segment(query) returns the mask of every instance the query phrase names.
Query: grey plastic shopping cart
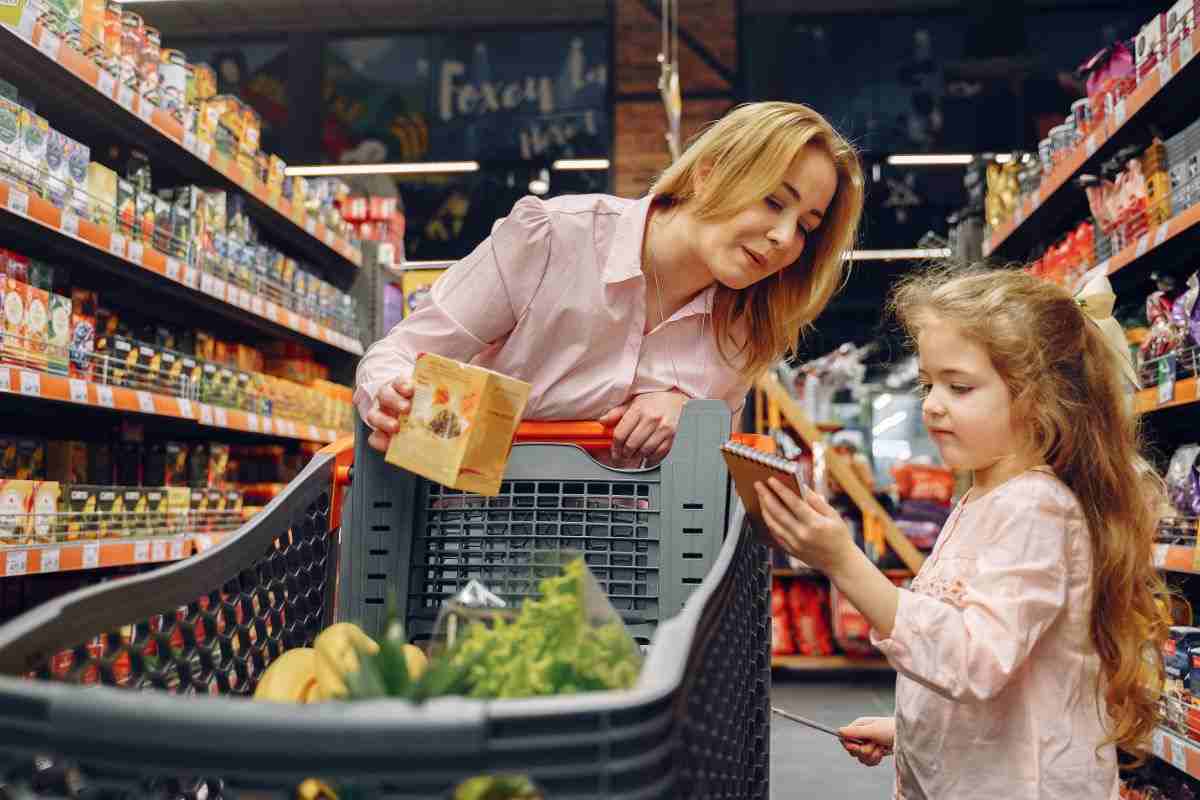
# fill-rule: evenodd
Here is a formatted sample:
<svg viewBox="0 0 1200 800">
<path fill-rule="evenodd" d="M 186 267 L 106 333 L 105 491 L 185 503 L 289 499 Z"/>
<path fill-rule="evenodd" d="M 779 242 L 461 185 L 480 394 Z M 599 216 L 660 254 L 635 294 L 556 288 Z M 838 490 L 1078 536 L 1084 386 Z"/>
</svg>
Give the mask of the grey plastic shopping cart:
<svg viewBox="0 0 1200 800">
<path fill-rule="evenodd" d="M 514 448 L 500 496 L 489 499 L 448 490 L 388 466 L 358 438 L 325 448 L 261 514 L 211 550 L 174 565 L 58 598 L 0 627 L 0 783 L 17 796 L 214 798 L 294 796 L 299 783 L 314 776 L 355 797 L 442 798 L 466 777 L 488 774 L 526 774 L 551 798 L 767 798 L 770 659 L 768 603 L 770 575 L 766 552 L 745 526 L 718 449 L 731 430 L 727 407 L 716 401 L 693 401 L 686 407 L 671 456 L 655 469 L 622 471 L 601 466 L 564 434 L 544 425 Z M 443 697 L 418 707 L 396 700 L 293 706 L 248 702 L 259 675 L 282 651 L 311 643 L 322 628 L 336 620 L 355 620 L 371 631 L 381 624 L 389 588 L 404 602 L 410 636 L 429 635 L 439 602 L 473 577 L 513 599 L 533 593 L 544 551 L 580 552 L 635 635 L 652 643 L 635 689 L 540 699 L 487 701 Z"/>
</svg>

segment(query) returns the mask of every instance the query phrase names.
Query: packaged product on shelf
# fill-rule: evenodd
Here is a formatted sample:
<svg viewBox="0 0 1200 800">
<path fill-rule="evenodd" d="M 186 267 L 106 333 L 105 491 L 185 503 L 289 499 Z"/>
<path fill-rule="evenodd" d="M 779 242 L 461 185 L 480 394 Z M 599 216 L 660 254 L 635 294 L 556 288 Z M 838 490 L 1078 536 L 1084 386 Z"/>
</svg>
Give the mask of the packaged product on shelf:
<svg viewBox="0 0 1200 800">
<path fill-rule="evenodd" d="M 66 376 L 69 372 L 71 340 L 71 299 L 58 294 L 50 294 L 49 299 L 49 311 L 47 327 L 47 365 L 49 373 Z"/>
<path fill-rule="evenodd" d="M 98 534 L 98 521 L 96 517 L 100 488 L 95 486 L 81 485 L 72 485 L 63 492 L 66 501 L 64 510 L 67 512 L 66 541 L 74 541 L 97 538 Z"/>
<path fill-rule="evenodd" d="M 161 58 L 161 31 L 148 25 L 144 27 L 143 46 L 139 61 L 139 79 L 141 83 L 141 91 L 145 99 L 157 105 L 161 104 L 159 85 L 159 73 Z"/>
<path fill-rule="evenodd" d="M 163 48 L 158 68 L 160 105 L 182 123 L 182 114 L 186 101 L 188 73 L 186 55 L 181 51 Z"/>
<path fill-rule="evenodd" d="M 104 539 L 124 538 L 128 536 L 128 529 L 124 511 L 124 499 L 123 492 L 117 487 L 97 487 L 96 496 L 96 519 L 99 538 Z"/>
<path fill-rule="evenodd" d="M 17 442 L 15 438 L 7 437 L 0 437 L 0 478 L 15 478 L 17 466 Z"/>
<path fill-rule="evenodd" d="M 199 399 L 203 380 L 203 364 L 193 356 L 187 354 L 180 356 L 181 371 L 180 382 L 182 393 L 189 399 Z"/>
<path fill-rule="evenodd" d="M 95 292 L 73 287 L 71 299 L 71 331 L 69 340 L 70 354 L 70 373 L 74 377 L 90 380 L 93 374 L 93 354 L 95 347 L 96 325 L 96 309 L 97 301 Z"/>
<path fill-rule="evenodd" d="M 145 519 L 146 507 L 143 489 L 130 487 L 122 489 L 122 503 L 125 520 L 126 535 L 132 537 L 145 537 L 149 535 Z"/>
<path fill-rule="evenodd" d="M 102 227 L 113 228 L 118 201 L 118 178 L 115 172 L 96 162 L 92 162 L 87 165 L 86 189 L 87 217 Z"/>
<path fill-rule="evenodd" d="M 811 580 L 796 579 L 789 582 L 787 593 L 787 602 L 796 650 L 800 655 L 811 656 L 828 656 L 834 652 L 831 632 L 827 619 L 830 607 L 828 591 L 826 587 Z"/>
<path fill-rule="evenodd" d="M 230 529 L 226 517 L 226 495 L 225 490 L 218 488 L 207 488 L 206 493 L 206 511 L 215 528 L 219 532 L 224 532 Z"/>
<path fill-rule="evenodd" d="M 35 484 L 33 491 L 31 529 L 34 544 L 49 544 L 62 537 L 59 514 L 61 487 L 57 481 L 41 481 Z"/>
<path fill-rule="evenodd" d="M 209 530 L 208 499 L 208 489 L 204 487 L 193 487 L 190 491 L 189 508 L 189 532 L 202 533 Z"/>
<path fill-rule="evenodd" d="M 149 536 L 161 536 L 169 534 L 168 523 L 168 504 L 167 489 L 158 487 L 151 487 L 143 490 L 141 501 L 144 505 L 144 514 L 145 526 Z"/>
<path fill-rule="evenodd" d="M 119 80 L 122 85 L 129 87 L 140 93 L 140 63 L 144 45 L 145 28 L 143 19 L 139 15 L 132 12 L 121 11 L 121 34 L 119 74 Z"/>
<path fill-rule="evenodd" d="M 86 484 L 101 485 L 110 484 L 114 477 L 112 444 L 106 442 L 91 442 L 87 443 L 88 460 Z"/>
<path fill-rule="evenodd" d="M 232 519 L 237 520 L 240 525 L 241 514 L 244 506 L 244 501 L 242 492 L 235 489 L 230 489 L 225 492 L 225 509 Z"/>
<path fill-rule="evenodd" d="M 105 38 L 106 10 L 106 0 L 82 0 L 80 12 L 80 23 L 79 52 L 86 54 L 93 54 L 100 55 Z"/>
<path fill-rule="evenodd" d="M 117 444 L 115 461 L 117 485 L 134 486 L 139 485 L 143 482 L 142 455 L 142 443 L 135 441 L 122 441 Z"/>
<path fill-rule="evenodd" d="M 66 206 L 78 216 L 84 219 L 91 219 L 90 212 L 90 201 L 88 191 L 88 172 L 90 160 L 90 148 L 64 136 L 66 148 L 66 161 L 68 177 L 68 195 L 66 199 Z"/>
<path fill-rule="evenodd" d="M 22 480 L 45 480 L 46 461 L 45 442 L 37 439 L 19 439 L 16 443 L 16 469 L 12 477 Z"/>
<path fill-rule="evenodd" d="M 133 233 L 133 239 L 142 243 L 146 246 L 153 246 L 156 223 L 155 209 L 157 198 L 149 192 L 135 191 L 135 205 L 136 221 Z"/>
<path fill-rule="evenodd" d="M 191 490 L 184 486 L 167 487 L 165 494 L 166 498 L 166 527 L 171 533 L 176 534 L 189 532 L 188 520 L 190 507 Z"/>
<path fill-rule="evenodd" d="M 137 347 L 138 354 L 137 359 L 137 369 L 134 383 L 142 388 L 157 392 L 160 388 L 161 354 L 157 348 L 144 343 L 139 343 Z"/>
<path fill-rule="evenodd" d="M 188 485 L 188 462 L 189 448 L 186 443 L 176 442 L 167 442 L 163 445 L 164 461 L 163 474 L 161 485 L 170 487 Z"/>
<path fill-rule="evenodd" d="M 170 253 L 173 233 L 172 224 L 172 206 L 168 201 L 153 195 L 152 200 L 153 207 L 152 214 L 153 223 L 151 239 L 153 247 L 161 253 Z"/>
<path fill-rule="evenodd" d="M 102 357 L 100 377 L 101 381 L 120 387 L 131 388 L 135 379 L 138 354 L 137 345 L 127 337 L 119 335 L 97 337 L 96 343 L 96 353 Z"/>
<path fill-rule="evenodd" d="M 26 345 L 26 306 L 29 288 L 27 284 L 9 275 L 4 278 L 5 288 L 3 295 L 5 334 L 3 340 L 3 360 L 10 364 L 20 365 L 24 363 L 28 349 Z"/>
<path fill-rule="evenodd" d="M 124 11 L 121 0 L 105 0 L 102 47 L 104 67 L 114 74 L 114 77 L 119 77 L 121 71 L 120 62 L 122 52 L 123 28 L 123 15 Z"/>
<path fill-rule="evenodd" d="M 46 198 L 57 208 L 61 209 L 65 207 L 72 192 L 70 185 L 70 174 L 67 159 L 67 139 L 63 134 L 51 128 L 47 133 L 45 149 L 46 179 Z"/>
<path fill-rule="evenodd" d="M 35 482 L 28 480 L 16 480 L 0 478 L 0 546 L 20 545 L 26 542 L 30 531 L 30 511 Z"/>
<path fill-rule="evenodd" d="M 118 178 L 117 182 L 115 200 L 115 229 L 126 236 L 135 239 L 140 239 L 140 218 L 138 212 L 136 191 L 132 183 L 126 179 Z"/>
<path fill-rule="evenodd" d="M 47 167 L 47 141 L 49 133 L 49 126 L 46 120 L 23 106 L 21 110 L 21 146 L 18 158 L 20 162 L 19 176 L 29 183 L 32 190 L 39 193 L 45 186 Z"/>
<path fill-rule="evenodd" d="M 87 445 L 80 441 L 50 440 L 46 445 L 47 479 L 65 484 L 84 484 L 88 482 L 88 454 Z"/>
<path fill-rule="evenodd" d="M 48 309 L 50 298 L 48 291 L 29 285 L 25 285 L 25 350 L 23 362 L 25 366 L 42 372 L 46 371 L 46 340 L 49 334 L 49 313 Z"/>
<path fill-rule="evenodd" d="M 786 601 L 786 592 L 780 579 L 775 577 L 772 581 L 771 596 L 771 618 L 772 624 L 771 635 L 772 655 L 790 655 L 796 652 L 791 630 L 791 622 Z"/>
<path fill-rule="evenodd" d="M 188 469 L 188 485 L 194 488 L 207 488 L 208 484 L 209 464 L 209 444 L 202 442 L 196 442 L 189 446 L 187 463 Z"/>
<path fill-rule="evenodd" d="M 220 443 L 213 443 L 209 444 L 208 472 L 204 486 L 211 488 L 221 489 L 225 486 L 227 479 L 227 472 L 230 455 L 230 448 L 228 444 Z"/>
</svg>

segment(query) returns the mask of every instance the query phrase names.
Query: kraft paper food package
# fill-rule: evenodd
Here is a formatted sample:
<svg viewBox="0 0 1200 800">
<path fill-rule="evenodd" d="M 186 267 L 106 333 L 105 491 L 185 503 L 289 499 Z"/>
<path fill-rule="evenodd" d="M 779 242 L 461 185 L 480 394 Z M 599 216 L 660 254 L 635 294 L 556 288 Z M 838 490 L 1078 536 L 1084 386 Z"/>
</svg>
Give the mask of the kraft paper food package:
<svg viewBox="0 0 1200 800">
<path fill-rule="evenodd" d="M 387 462 L 433 480 L 447 487 L 489 496 L 498 494 L 513 440 L 531 389 L 530 384 L 478 367 L 464 364 L 426 352 L 418 357 L 413 376 L 414 394 L 411 413 L 400 421 L 400 429 L 393 435 L 386 456 Z"/>
</svg>

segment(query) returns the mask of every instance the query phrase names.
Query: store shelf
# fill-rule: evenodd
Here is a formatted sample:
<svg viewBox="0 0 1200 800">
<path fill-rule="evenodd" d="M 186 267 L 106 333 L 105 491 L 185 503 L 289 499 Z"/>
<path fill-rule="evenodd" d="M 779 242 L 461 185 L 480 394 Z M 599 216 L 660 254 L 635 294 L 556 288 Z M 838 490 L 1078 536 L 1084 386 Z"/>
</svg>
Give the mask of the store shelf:
<svg viewBox="0 0 1200 800">
<path fill-rule="evenodd" d="M 1175 382 L 1173 392 L 1169 395 L 1161 394 L 1158 386 L 1141 390 L 1136 395 L 1134 401 L 1134 408 L 1136 413 L 1143 414 L 1174 407 L 1196 403 L 1198 398 L 1197 387 L 1197 378 L 1189 378 Z"/>
<path fill-rule="evenodd" d="M 177 561 L 190 556 L 194 549 L 191 535 L 181 535 L 167 538 L 51 544 L 0 549 L 0 577 L 6 577 L 76 571 Z"/>
<path fill-rule="evenodd" d="M 1156 729 L 1151 738 L 1151 748 L 1153 755 L 1162 761 L 1171 765 L 1195 779 L 1200 779 L 1200 746 L 1185 740 L 1181 737 L 1160 727 Z"/>
<path fill-rule="evenodd" d="M 1100 162 L 1118 147 L 1118 140 L 1127 127 L 1140 117 L 1150 115 L 1162 126 L 1166 117 L 1194 110 L 1191 94 L 1196 70 L 1194 55 L 1200 47 L 1200 30 L 1196 30 L 1152 73 L 1145 78 L 1131 94 L 1120 101 L 1101 129 L 1094 131 L 1042 181 L 1038 191 L 1026 197 L 1009 222 L 993 231 L 984 242 L 984 255 L 990 257 L 1022 258 L 1044 233 L 1038 227 L 1060 221 L 1070 206 L 1084 202 L 1083 194 L 1068 185 L 1084 168 Z"/>
<path fill-rule="evenodd" d="M 327 443 L 338 439 L 338 432 L 332 429 L 230 409 L 153 392 L 112 386 L 6 365 L 0 365 L 0 394 L 19 395 L 27 398 L 70 403 L 121 412 L 145 414 L 188 420 L 207 427 L 284 438 Z"/>
<path fill-rule="evenodd" d="M 179 121 L 126 87 L 119 86 L 112 75 L 53 35 L 35 20 L 37 13 L 28 7 L 18 27 L 0 26 L 0 72 L 35 100 L 42 115 L 52 119 L 70 118 L 144 148 L 151 158 L 194 182 L 244 192 L 250 214 L 265 229 L 284 239 L 292 248 L 314 262 L 333 263 L 350 270 L 362 265 L 362 251 L 305 215 L 303 208 L 294 208 L 287 200 L 270 196 L 266 186 L 190 134 L 185 134 Z"/>
<path fill-rule="evenodd" d="M 1173 572 L 1200 574 L 1200 563 L 1197 559 L 1198 553 L 1197 548 L 1192 546 L 1157 544 L 1154 549 L 1154 564 L 1156 568 Z"/>
<path fill-rule="evenodd" d="M 1172 239 L 1200 225 L 1200 205 L 1195 205 L 1168 220 L 1166 223 L 1153 227 L 1133 245 L 1128 246 L 1097 266 L 1103 266 L 1108 275 L 1113 275 L 1129 267 L 1151 252 L 1161 247 Z"/>
<path fill-rule="evenodd" d="M 887 660 L 881 657 L 855 658 L 844 656 L 777 656 L 772 656 L 771 664 L 772 668 L 800 671 L 852 670 L 871 671 L 893 671 Z"/>
<path fill-rule="evenodd" d="M 772 575 L 775 577 L 816 577 L 821 576 L 821 573 L 813 569 L 772 568 Z M 886 569 L 881 571 L 890 578 L 909 579 L 914 577 L 914 573 L 906 569 Z"/>
<path fill-rule="evenodd" d="M 139 269 L 193 290 L 190 298 L 205 307 L 240 317 L 252 317 L 262 322 L 268 322 L 313 341 L 356 355 L 364 353 L 360 342 L 232 285 L 183 262 L 89 221 L 80 219 L 57 208 L 47 201 L 5 181 L 0 181 L 0 214 L 12 215 L 34 223 L 54 233 L 68 249 L 83 248 L 119 261 L 119 268 Z"/>
</svg>

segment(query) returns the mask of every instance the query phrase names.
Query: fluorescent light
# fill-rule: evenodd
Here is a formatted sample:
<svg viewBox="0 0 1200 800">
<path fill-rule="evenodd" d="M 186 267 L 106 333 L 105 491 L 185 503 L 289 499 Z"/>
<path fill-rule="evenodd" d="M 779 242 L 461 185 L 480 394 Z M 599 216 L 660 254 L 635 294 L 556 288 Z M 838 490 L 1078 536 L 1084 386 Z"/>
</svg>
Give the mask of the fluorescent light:
<svg viewBox="0 0 1200 800">
<path fill-rule="evenodd" d="M 873 427 L 872 431 L 873 437 L 878 437 L 896 427 L 905 421 L 908 417 L 907 411 L 897 411 L 883 419 Z"/>
<path fill-rule="evenodd" d="M 560 159 L 553 162 L 552 168 L 557 171 L 578 170 L 607 170 L 610 166 L 610 159 L 598 158 L 593 159 Z"/>
<path fill-rule="evenodd" d="M 942 259 L 951 257 L 952 251 L 948 248 L 929 248 L 925 249 L 891 249 L 869 250 L 852 250 L 848 257 L 851 261 L 888 260 L 903 260 Z"/>
<path fill-rule="evenodd" d="M 998 164 L 1006 164 L 1012 161 L 1013 157 L 1011 153 L 1003 153 L 995 155 L 995 162 Z"/>
<path fill-rule="evenodd" d="M 876 412 L 880 412 L 892 402 L 893 396 L 888 393 L 883 393 L 876 396 L 873 400 L 873 407 Z"/>
<path fill-rule="evenodd" d="M 914 155 L 895 155 L 887 157 L 887 164 L 895 166 L 929 166 L 952 165 L 967 165 L 973 161 L 974 156 L 970 154 L 916 154 Z"/>
<path fill-rule="evenodd" d="M 422 162 L 379 164 L 317 165 L 313 166 L 286 167 L 285 175 L 309 177 L 326 176 L 385 174 L 435 174 L 476 172 L 481 168 L 477 161 L 460 161 L 456 162 Z"/>
</svg>

